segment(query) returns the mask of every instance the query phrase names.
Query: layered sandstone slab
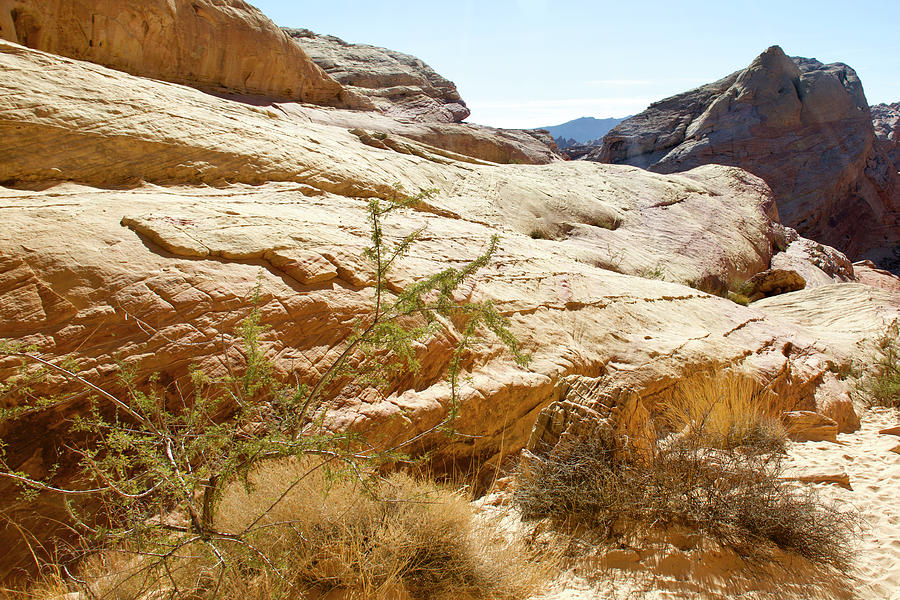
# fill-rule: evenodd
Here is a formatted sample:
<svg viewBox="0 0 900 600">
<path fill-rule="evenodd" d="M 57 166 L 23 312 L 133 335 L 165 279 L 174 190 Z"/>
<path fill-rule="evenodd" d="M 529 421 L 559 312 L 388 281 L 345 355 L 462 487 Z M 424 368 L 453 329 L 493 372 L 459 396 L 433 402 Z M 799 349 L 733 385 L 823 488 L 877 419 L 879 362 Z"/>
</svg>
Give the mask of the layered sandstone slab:
<svg viewBox="0 0 900 600">
<path fill-rule="evenodd" d="M 140 76 L 185 84 L 211 91 L 251 94 L 328 105 L 342 105 L 348 101 L 340 85 L 315 65 L 293 41 L 257 9 L 242 0 L 151 0 L 138 2 L 110 0 L 1 0 L 0 5 L 0 37 L 36 49 L 100 64 Z"/>
<path fill-rule="evenodd" d="M 672 173 L 711 163 L 739 166 L 763 178 L 773 188 L 782 220 L 804 236 L 835 247 L 852 257 L 868 257 L 885 267 L 896 268 L 900 259 L 900 183 L 895 166 L 875 138 L 870 113 L 858 76 L 849 66 L 839 63 L 825 65 L 812 59 L 788 58 L 777 45 L 764 52 L 744 70 L 710 84 L 653 104 L 644 112 L 623 122 L 605 136 L 602 147 L 588 156 L 589 160 L 637 165 L 657 172 Z"/>
</svg>

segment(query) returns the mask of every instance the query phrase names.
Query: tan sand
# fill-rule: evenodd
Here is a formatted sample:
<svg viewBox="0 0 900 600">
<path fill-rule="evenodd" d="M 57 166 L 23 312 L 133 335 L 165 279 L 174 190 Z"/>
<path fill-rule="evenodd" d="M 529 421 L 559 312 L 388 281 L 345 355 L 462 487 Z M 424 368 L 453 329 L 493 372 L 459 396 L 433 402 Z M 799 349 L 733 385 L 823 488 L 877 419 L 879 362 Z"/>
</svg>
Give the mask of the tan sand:
<svg viewBox="0 0 900 600">
<path fill-rule="evenodd" d="M 792 464 L 800 469 L 827 473 L 842 470 L 849 475 L 851 491 L 835 485 L 817 485 L 823 497 L 848 502 L 859 510 L 864 520 L 864 531 L 855 555 L 856 597 L 862 600 L 900 600 L 900 453 L 891 450 L 900 447 L 900 435 L 880 434 L 880 430 L 900 425 L 900 410 L 873 408 L 861 415 L 861 429 L 853 434 L 839 434 L 838 444 L 824 443 L 793 444 L 790 452 Z"/>
</svg>

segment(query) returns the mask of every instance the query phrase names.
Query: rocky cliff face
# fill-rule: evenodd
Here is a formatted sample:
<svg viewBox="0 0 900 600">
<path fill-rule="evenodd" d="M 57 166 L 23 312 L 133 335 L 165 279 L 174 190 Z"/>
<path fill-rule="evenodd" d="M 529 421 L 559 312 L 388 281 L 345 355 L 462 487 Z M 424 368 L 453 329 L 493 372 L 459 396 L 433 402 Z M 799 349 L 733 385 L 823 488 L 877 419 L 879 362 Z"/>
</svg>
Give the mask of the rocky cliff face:
<svg viewBox="0 0 900 600">
<path fill-rule="evenodd" d="M 460 122 L 469 116 L 470 112 L 457 91 L 455 84 L 440 75 L 418 58 L 396 51 L 364 44 L 350 44 L 334 36 L 319 35 L 305 29 L 286 29 L 286 32 L 300 45 L 313 61 L 341 84 L 368 99 L 372 107 L 396 118 L 430 122 Z"/>
<path fill-rule="evenodd" d="M 354 99 L 343 92 L 341 86 L 317 67 L 292 40 L 258 10 L 242 0 L 143 0 L 138 2 L 111 0 L 0 0 L 0 37 L 32 48 L 99 64 L 140 76 L 185 84 L 211 91 L 247 94 L 327 105 L 355 105 Z"/>
<path fill-rule="evenodd" d="M 876 143 L 869 110 L 857 73 L 841 63 L 826 65 L 812 59 L 789 59 L 779 47 L 769 48 L 746 69 L 716 82 L 650 105 L 648 110 L 623 122 L 605 137 L 601 148 L 587 156 L 588 160 L 640 166 L 657 172 L 672 173 L 711 163 L 739 166 L 761 177 L 773 188 L 782 220 L 806 236 L 837 247 L 854 257 L 868 256 L 884 265 L 898 267 L 900 234 L 900 181 L 887 153 Z"/>
<path fill-rule="evenodd" d="M 900 103 L 874 105 L 870 107 L 877 142 L 891 159 L 896 170 L 900 171 Z"/>
</svg>

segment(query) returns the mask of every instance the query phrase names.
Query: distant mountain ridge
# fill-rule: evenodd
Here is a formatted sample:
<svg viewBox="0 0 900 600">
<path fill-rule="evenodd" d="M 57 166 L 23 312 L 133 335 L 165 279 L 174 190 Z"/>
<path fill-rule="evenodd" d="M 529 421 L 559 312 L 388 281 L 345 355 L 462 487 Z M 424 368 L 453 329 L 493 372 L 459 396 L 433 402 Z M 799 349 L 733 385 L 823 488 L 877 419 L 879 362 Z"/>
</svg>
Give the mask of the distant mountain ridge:
<svg viewBox="0 0 900 600">
<path fill-rule="evenodd" d="M 599 119 L 592 117 L 581 117 L 559 125 L 543 127 L 538 128 L 549 131 L 561 149 L 565 147 L 577 144 L 583 144 L 595 140 L 599 140 L 613 128 L 627 118 L 609 118 Z"/>
</svg>

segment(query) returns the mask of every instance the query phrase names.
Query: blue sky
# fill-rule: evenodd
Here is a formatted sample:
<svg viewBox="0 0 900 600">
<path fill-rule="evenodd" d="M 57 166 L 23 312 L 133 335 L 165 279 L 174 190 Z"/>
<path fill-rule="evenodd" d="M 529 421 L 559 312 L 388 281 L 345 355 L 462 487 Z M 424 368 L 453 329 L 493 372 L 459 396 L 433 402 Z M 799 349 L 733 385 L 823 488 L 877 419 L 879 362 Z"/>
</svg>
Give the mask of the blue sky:
<svg viewBox="0 0 900 600">
<path fill-rule="evenodd" d="M 754 57 L 773 44 L 781 45 L 787 54 L 813 57 L 825 62 L 845 62 L 858 72 L 870 103 L 900 101 L 900 2 L 871 1 L 861 4 L 834 1 L 772 0 L 718 2 L 687 0 L 614 2 L 569 0 L 458 0 L 438 2 L 399 0 L 304 2 L 285 0 L 249 0 L 279 25 L 305 28 L 337 36 L 349 42 L 374 44 L 413 54 L 456 83 L 472 114 L 468 121 L 503 127 L 532 127 L 558 124 L 580 116 L 619 117 L 641 111 L 648 103 L 722 77 L 749 64 Z"/>
</svg>

